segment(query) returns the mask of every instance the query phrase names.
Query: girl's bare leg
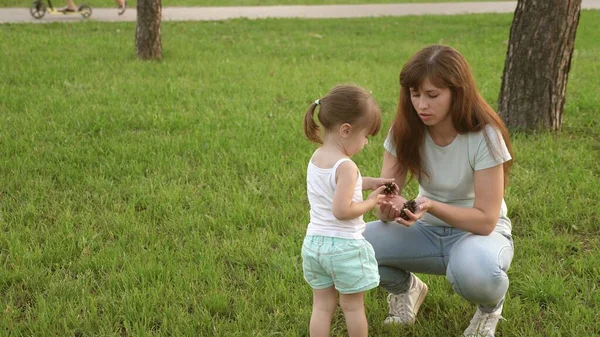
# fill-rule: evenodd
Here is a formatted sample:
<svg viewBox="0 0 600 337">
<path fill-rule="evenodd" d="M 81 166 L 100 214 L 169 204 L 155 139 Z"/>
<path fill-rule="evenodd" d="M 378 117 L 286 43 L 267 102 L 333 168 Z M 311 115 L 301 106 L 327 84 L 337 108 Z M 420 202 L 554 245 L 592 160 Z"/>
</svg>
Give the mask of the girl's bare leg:
<svg viewBox="0 0 600 337">
<path fill-rule="evenodd" d="M 325 289 L 313 289 L 313 308 L 310 323 L 310 337 L 327 337 L 329 336 L 332 317 L 337 307 L 337 292 L 333 286 Z"/>
<path fill-rule="evenodd" d="M 368 326 L 364 306 L 364 293 L 349 294 L 340 294 L 340 305 L 344 314 L 348 332 L 350 337 L 368 337 Z"/>
</svg>

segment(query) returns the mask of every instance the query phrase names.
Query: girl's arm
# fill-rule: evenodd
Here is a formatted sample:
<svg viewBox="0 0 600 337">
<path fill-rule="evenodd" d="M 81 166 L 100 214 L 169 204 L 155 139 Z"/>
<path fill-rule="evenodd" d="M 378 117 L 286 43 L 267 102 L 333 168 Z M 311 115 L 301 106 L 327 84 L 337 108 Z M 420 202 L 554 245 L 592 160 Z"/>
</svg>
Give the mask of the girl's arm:
<svg viewBox="0 0 600 337">
<path fill-rule="evenodd" d="M 395 182 L 393 178 L 381 178 L 367 177 L 363 177 L 362 189 L 365 190 L 374 190 L 387 183 Z"/>
<path fill-rule="evenodd" d="M 376 213 L 378 218 L 383 221 L 393 221 L 399 217 L 401 209 L 406 199 L 401 196 L 407 175 L 407 170 L 398 170 L 398 162 L 395 156 L 393 156 L 390 152 L 386 151 L 384 153 L 381 175 L 382 178 L 393 178 L 396 184 L 399 188 L 398 194 L 387 198 L 377 208 Z"/>
<path fill-rule="evenodd" d="M 411 220 L 407 221 L 400 218 L 395 219 L 400 223 L 409 226 L 416 220 L 420 218 L 426 211 L 452 226 L 475 234 L 484 235 L 489 235 L 494 229 L 498 221 L 501 206 L 504 192 L 503 164 L 474 172 L 474 184 L 475 200 L 472 208 L 467 208 L 452 206 L 425 198 L 417 199 L 418 209 L 415 214 L 406 212 Z"/>
<path fill-rule="evenodd" d="M 382 200 L 384 196 L 380 193 L 385 189 L 383 185 L 372 192 L 366 200 L 360 202 L 356 202 L 352 200 L 358 176 L 358 169 L 355 163 L 348 161 L 339 165 L 336 172 L 336 186 L 333 199 L 333 215 L 340 220 L 348 220 L 356 218 L 366 213 L 374 208 L 376 204 Z"/>
</svg>

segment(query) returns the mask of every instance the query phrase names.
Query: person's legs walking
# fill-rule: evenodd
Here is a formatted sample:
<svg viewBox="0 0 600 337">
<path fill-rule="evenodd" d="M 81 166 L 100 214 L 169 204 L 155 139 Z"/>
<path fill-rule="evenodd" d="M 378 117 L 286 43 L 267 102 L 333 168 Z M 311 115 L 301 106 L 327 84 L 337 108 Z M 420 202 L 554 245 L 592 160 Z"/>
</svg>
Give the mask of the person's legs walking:
<svg viewBox="0 0 600 337">
<path fill-rule="evenodd" d="M 127 5 L 127 1 L 125 0 L 115 0 L 118 10 L 118 15 L 122 15 L 126 10 Z"/>
<path fill-rule="evenodd" d="M 333 286 L 325 289 L 313 289 L 313 307 L 310 322 L 310 326 L 309 328 L 311 337 L 329 336 L 330 332 L 331 319 L 337 307 L 337 292 Z"/>
<path fill-rule="evenodd" d="M 364 293 L 349 294 L 340 294 L 340 305 L 344 314 L 349 337 L 368 337 L 368 324 L 365 313 L 364 302 Z"/>
<path fill-rule="evenodd" d="M 464 332 L 465 336 L 478 336 L 478 334 L 485 336 L 494 336 L 496 326 L 501 315 L 504 298 L 509 286 L 509 280 L 506 273 L 510 266 L 513 255 L 513 245 L 511 240 L 498 233 L 494 232 L 487 236 L 482 236 L 471 234 L 467 234 L 453 245 L 450 251 L 450 257 L 447 272 L 447 277 L 456 293 L 467 300 L 479 306 L 472 320 L 470 325 Z"/>
<path fill-rule="evenodd" d="M 60 10 L 60 11 L 65 12 L 73 12 L 77 11 L 77 7 L 74 2 L 74 0 L 66 0 L 66 7 Z"/>
</svg>

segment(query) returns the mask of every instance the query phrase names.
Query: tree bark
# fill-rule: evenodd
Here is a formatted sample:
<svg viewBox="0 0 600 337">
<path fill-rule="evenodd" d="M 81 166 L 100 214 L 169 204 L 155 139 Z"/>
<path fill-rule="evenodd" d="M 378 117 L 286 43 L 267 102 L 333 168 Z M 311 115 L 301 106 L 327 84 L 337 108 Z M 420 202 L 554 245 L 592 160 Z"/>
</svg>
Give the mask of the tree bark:
<svg viewBox="0 0 600 337">
<path fill-rule="evenodd" d="M 162 59 L 161 28 L 162 5 L 160 0 L 137 0 L 137 15 L 136 38 L 136 54 L 139 59 L 148 60 L 158 60 Z"/>
<path fill-rule="evenodd" d="M 543 129 L 560 130 L 564 107 L 567 82 L 581 7 L 581 0 L 518 0 L 512 25 L 502 81 L 498 107 L 498 113 L 510 129 L 528 131 Z"/>
</svg>

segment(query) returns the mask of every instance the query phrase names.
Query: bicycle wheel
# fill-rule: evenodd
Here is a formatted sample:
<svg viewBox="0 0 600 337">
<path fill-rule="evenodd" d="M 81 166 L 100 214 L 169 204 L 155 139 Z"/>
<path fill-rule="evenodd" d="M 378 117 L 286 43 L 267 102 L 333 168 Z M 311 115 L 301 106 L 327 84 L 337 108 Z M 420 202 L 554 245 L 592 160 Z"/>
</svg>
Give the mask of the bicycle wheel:
<svg viewBox="0 0 600 337">
<path fill-rule="evenodd" d="M 32 4 L 30 8 L 30 13 L 34 19 L 41 19 L 46 13 L 46 7 L 42 2 L 41 0 L 37 0 L 32 3 Z"/>
<path fill-rule="evenodd" d="M 87 19 L 88 18 L 92 15 L 92 9 L 89 5 L 85 4 L 83 4 L 79 6 L 78 11 L 81 15 L 82 17 Z"/>
</svg>

